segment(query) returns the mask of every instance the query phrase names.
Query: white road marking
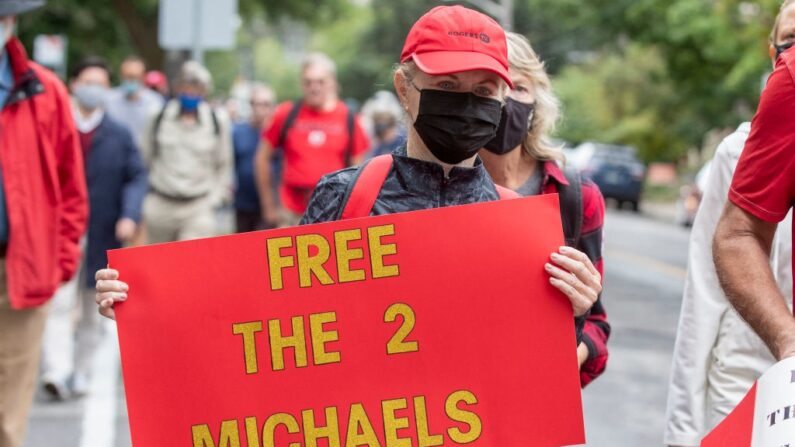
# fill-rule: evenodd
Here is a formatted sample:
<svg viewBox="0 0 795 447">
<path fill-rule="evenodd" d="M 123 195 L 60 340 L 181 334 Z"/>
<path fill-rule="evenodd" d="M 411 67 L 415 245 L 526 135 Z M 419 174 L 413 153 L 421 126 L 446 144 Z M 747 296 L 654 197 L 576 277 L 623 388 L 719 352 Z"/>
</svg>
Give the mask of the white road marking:
<svg viewBox="0 0 795 447">
<path fill-rule="evenodd" d="M 105 335 L 97 351 L 92 363 L 92 374 L 89 386 L 89 392 L 85 402 L 85 411 L 83 417 L 80 447 L 109 447 L 114 445 L 118 402 L 117 403 L 119 372 L 119 352 L 116 325 L 109 320 L 102 322 L 105 326 Z"/>
</svg>

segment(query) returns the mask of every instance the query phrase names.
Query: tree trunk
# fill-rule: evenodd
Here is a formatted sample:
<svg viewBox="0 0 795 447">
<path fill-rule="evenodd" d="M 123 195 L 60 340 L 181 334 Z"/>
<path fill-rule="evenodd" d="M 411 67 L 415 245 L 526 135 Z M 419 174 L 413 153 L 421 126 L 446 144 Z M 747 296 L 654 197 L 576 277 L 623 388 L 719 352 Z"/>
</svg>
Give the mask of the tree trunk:
<svg viewBox="0 0 795 447">
<path fill-rule="evenodd" d="M 164 51 L 159 47 L 158 40 L 158 16 L 155 10 L 151 17 L 142 15 L 131 0 L 112 0 L 113 6 L 125 25 L 138 54 L 145 60 L 148 69 L 162 69 L 164 58 Z"/>
</svg>

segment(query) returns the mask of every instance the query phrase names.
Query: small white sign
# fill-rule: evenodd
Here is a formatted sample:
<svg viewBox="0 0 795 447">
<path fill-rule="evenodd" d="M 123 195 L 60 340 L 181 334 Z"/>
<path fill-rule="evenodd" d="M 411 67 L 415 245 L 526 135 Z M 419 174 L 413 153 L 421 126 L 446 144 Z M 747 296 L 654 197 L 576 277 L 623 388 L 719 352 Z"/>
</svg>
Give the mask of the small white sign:
<svg viewBox="0 0 795 447">
<path fill-rule="evenodd" d="M 159 7 L 159 19 L 158 42 L 161 47 L 167 49 L 188 49 L 198 47 L 205 50 L 234 48 L 236 43 L 236 33 L 240 23 L 238 15 L 238 0 L 160 0 Z"/>
<path fill-rule="evenodd" d="M 795 447 L 795 358 L 788 358 L 778 363 L 768 370 L 757 382 L 756 399 L 754 413 L 752 447 Z"/>
<path fill-rule="evenodd" d="M 39 35 L 34 38 L 33 59 L 38 63 L 48 67 L 63 67 L 66 62 L 67 38 L 62 35 Z"/>
</svg>

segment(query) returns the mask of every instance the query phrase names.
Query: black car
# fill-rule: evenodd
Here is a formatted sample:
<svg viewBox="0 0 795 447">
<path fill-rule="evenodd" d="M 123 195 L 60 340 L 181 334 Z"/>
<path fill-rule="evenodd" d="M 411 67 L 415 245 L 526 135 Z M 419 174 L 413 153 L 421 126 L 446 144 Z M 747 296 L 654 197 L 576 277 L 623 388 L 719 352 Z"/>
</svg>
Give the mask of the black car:
<svg viewBox="0 0 795 447">
<path fill-rule="evenodd" d="M 599 187 L 604 197 L 616 200 L 620 209 L 624 203 L 629 203 L 634 211 L 638 211 L 640 203 L 646 170 L 644 165 L 637 157 L 635 148 L 630 146 L 613 145 L 600 143 L 586 142 L 577 147 L 568 158 L 568 163 L 579 170 Z"/>
</svg>

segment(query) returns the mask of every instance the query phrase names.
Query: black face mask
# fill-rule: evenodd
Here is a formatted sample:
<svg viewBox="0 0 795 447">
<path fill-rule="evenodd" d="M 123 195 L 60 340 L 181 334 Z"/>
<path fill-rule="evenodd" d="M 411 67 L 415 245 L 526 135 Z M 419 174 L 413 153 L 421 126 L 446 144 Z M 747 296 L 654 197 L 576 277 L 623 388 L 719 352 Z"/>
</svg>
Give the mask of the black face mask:
<svg viewBox="0 0 795 447">
<path fill-rule="evenodd" d="M 795 45 L 795 41 L 790 41 L 792 42 L 788 42 L 781 45 L 775 45 L 776 53 L 776 61 L 780 55 L 794 45 Z"/>
<path fill-rule="evenodd" d="M 532 103 L 526 103 L 515 100 L 509 97 L 503 107 L 501 120 L 495 138 L 484 147 L 491 152 L 500 155 L 508 153 L 518 146 L 523 140 L 532 127 L 532 123 L 530 120 L 533 114 L 535 105 Z"/>
<path fill-rule="evenodd" d="M 493 139 L 500 120 L 502 104 L 497 100 L 468 93 L 451 92 L 426 89 L 420 90 L 415 86 L 421 95 L 417 117 L 414 123 L 414 127 L 422 140 L 434 156 L 439 160 L 448 164 L 457 164 L 474 156 L 488 142 Z"/>
<path fill-rule="evenodd" d="M 394 123 L 379 122 L 374 123 L 374 132 L 378 139 L 382 139 L 386 136 L 387 132 L 394 127 Z"/>
</svg>

